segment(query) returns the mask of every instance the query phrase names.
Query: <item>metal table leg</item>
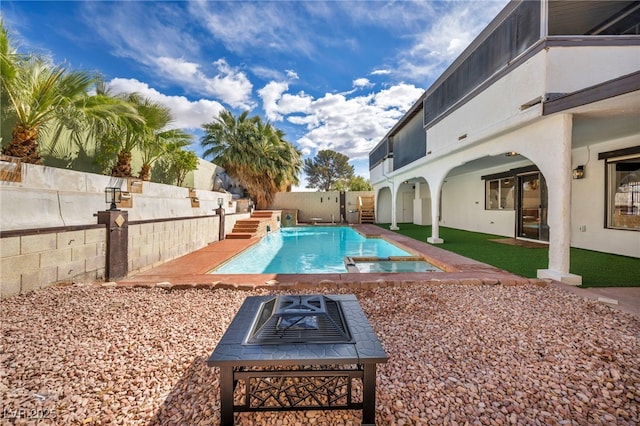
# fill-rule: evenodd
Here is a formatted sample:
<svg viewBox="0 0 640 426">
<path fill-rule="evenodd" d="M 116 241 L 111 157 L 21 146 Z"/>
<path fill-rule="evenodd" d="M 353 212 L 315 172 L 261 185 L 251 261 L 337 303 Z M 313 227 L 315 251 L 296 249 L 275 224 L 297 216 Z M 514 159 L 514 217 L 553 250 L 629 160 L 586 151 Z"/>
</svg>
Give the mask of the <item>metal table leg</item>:
<svg viewBox="0 0 640 426">
<path fill-rule="evenodd" d="M 233 407 L 234 403 L 233 396 L 234 392 L 233 373 L 233 367 L 224 367 L 220 367 L 220 413 L 221 417 L 220 426 L 233 426 L 234 422 L 234 416 Z"/>
<path fill-rule="evenodd" d="M 368 425 L 375 426 L 375 415 L 376 381 L 376 363 L 369 363 L 364 365 L 363 388 L 363 410 L 362 425 Z"/>
</svg>

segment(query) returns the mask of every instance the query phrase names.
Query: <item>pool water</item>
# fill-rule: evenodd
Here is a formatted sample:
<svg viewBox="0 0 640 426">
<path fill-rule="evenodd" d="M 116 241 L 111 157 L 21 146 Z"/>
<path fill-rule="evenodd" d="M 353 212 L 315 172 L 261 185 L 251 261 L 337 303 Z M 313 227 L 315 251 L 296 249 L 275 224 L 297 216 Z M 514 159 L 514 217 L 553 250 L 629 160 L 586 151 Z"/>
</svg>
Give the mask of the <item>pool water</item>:
<svg viewBox="0 0 640 426">
<path fill-rule="evenodd" d="M 293 274 L 329 273 L 342 273 L 347 272 L 344 262 L 345 257 L 374 257 L 407 256 L 411 254 L 380 238 L 366 238 L 350 227 L 320 226 L 312 227 L 301 227 L 283 228 L 276 232 L 270 233 L 259 242 L 238 256 L 211 272 L 215 274 L 253 274 L 270 273 Z"/>
</svg>

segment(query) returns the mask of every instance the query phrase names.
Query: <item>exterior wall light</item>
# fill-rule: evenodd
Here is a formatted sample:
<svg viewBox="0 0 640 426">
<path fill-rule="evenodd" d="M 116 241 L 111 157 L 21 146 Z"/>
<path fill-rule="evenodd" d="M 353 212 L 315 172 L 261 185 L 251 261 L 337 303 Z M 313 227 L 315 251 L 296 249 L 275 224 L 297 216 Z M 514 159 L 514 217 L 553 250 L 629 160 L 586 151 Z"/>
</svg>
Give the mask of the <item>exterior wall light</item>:
<svg viewBox="0 0 640 426">
<path fill-rule="evenodd" d="M 573 179 L 583 179 L 585 176 L 584 166 L 582 165 L 580 165 L 573 169 L 572 173 Z"/>
<path fill-rule="evenodd" d="M 114 187 L 105 187 L 105 203 L 110 204 L 109 211 L 115 211 L 119 210 L 116 205 L 121 202 L 122 198 L 122 193 L 120 188 Z"/>
<path fill-rule="evenodd" d="M 516 156 L 519 155 L 517 152 L 512 151 L 510 152 L 505 153 L 505 156 L 510 157 Z"/>
<path fill-rule="evenodd" d="M 218 198 L 217 200 L 219 208 L 223 208 L 222 207 L 224 200 L 223 198 Z"/>
</svg>

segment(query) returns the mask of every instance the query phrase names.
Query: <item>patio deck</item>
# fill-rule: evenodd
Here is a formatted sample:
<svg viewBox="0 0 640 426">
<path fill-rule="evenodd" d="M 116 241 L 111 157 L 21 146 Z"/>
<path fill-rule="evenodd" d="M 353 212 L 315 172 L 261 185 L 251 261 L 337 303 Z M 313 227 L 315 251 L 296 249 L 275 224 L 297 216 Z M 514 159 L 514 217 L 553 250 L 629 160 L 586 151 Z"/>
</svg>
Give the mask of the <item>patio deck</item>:
<svg viewBox="0 0 640 426">
<path fill-rule="evenodd" d="M 403 273 L 341 273 L 319 274 L 208 274 L 208 272 L 260 240 L 256 238 L 242 240 L 228 239 L 216 242 L 194 252 L 148 270 L 136 274 L 119 281 L 118 285 L 151 286 L 158 284 L 189 287 L 194 286 L 202 287 L 213 286 L 252 288 L 279 285 L 285 286 L 335 282 L 337 285 L 387 282 L 448 280 L 495 284 L 500 283 L 517 283 L 542 282 L 538 280 L 530 280 L 485 264 L 384 229 L 374 225 L 353 225 L 361 233 L 369 237 L 382 237 L 398 245 L 422 256 L 428 261 L 447 272 Z"/>
</svg>

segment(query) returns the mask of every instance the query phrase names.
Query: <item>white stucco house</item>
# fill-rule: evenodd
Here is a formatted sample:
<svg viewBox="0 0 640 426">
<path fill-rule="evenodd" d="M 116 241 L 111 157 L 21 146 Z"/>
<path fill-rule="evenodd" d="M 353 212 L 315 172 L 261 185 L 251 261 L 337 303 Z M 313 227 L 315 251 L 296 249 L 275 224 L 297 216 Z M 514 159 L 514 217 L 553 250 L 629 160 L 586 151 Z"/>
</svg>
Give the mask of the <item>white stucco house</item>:
<svg viewBox="0 0 640 426">
<path fill-rule="evenodd" d="M 548 278 L 579 285 L 582 278 L 570 272 L 570 246 L 640 258 L 640 1 L 513 0 L 509 3 L 370 152 L 370 178 L 376 194 L 376 221 L 396 228 L 405 222 L 433 226 L 428 242 L 440 244 L 439 226 L 549 242 L 549 267 L 538 271 L 538 278 Z"/>
</svg>

